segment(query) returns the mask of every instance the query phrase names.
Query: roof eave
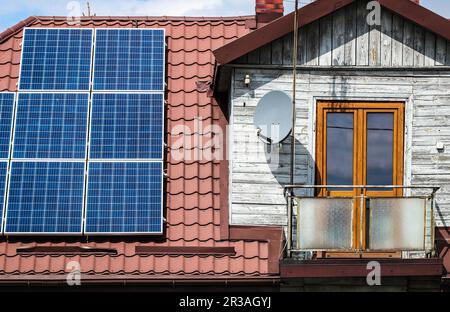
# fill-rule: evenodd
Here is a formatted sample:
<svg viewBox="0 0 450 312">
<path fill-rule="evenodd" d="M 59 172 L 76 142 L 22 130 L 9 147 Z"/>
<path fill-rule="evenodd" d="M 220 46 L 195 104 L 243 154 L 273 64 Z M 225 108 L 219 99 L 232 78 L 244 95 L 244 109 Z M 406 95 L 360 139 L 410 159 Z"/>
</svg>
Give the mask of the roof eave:
<svg viewBox="0 0 450 312">
<path fill-rule="evenodd" d="M 275 285 L 279 283 L 280 279 L 279 275 L 260 275 L 256 276 L 248 275 L 217 275 L 213 276 L 201 275 L 155 275 L 149 276 L 148 274 L 132 275 L 129 274 L 125 275 L 114 274 L 104 275 L 89 275 L 81 274 L 81 285 L 135 285 L 168 285 L 172 286 L 192 285 L 194 284 L 198 285 L 202 284 L 210 286 L 213 285 L 224 285 L 255 284 L 257 285 L 264 284 L 268 285 L 273 284 Z M 3 275 L 0 280 L 0 286 L 20 286 L 24 285 L 29 286 L 38 286 L 67 285 L 67 275 Z"/>
<path fill-rule="evenodd" d="M 206 17 L 202 16 L 200 17 L 178 16 L 84 16 L 80 17 L 80 21 L 112 21 L 110 20 L 119 21 L 177 21 L 194 22 L 211 21 L 224 22 L 240 20 L 254 20 L 257 18 L 253 15 L 245 15 L 241 16 L 213 17 Z M 0 43 L 4 42 L 12 36 L 21 31 L 24 27 L 28 27 L 39 20 L 48 21 L 66 21 L 68 16 L 31 16 L 0 33 Z"/>
<path fill-rule="evenodd" d="M 0 43 L 1 43 L 13 36 L 24 28 L 29 26 L 39 19 L 37 16 L 30 16 L 11 27 L 0 33 Z"/>
</svg>

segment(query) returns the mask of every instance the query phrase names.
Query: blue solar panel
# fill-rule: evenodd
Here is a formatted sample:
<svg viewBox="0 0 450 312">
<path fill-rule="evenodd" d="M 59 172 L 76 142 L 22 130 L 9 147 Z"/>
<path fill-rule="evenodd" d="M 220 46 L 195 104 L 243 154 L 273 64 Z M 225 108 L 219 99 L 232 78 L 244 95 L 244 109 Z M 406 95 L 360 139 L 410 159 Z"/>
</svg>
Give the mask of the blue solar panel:
<svg viewBox="0 0 450 312">
<path fill-rule="evenodd" d="M 163 143 L 163 94 L 93 94 L 91 121 L 90 158 L 101 159 L 162 159 Z"/>
<path fill-rule="evenodd" d="M 12 117 L 14 102 L 14 93 L 0 93 L 0 158 L 5 158 L 3 159 L 9 158 L 10 138 L 11 133 Z"/>
<path fill-rule="evenodd" d="M 0 162 L 0 200 L 1 204 L 0 209 L 0 233 L 2 229 L 3 219 L 4 198 L 5 192 L 6 180 L 8 163 L 6 162 Z"/>
<path fill-rule="evenodd" d="M 19 90 L 89 90 L 92 52 L 92 43 L 93 29 L 41 29 L 37 28 L 31 29 L 29 28 L 25 30 L 23 42 L 20 81 Z"/>
<path fill-rule="evenodd" d="M 96 36 L 95 57 L 94 72 L 94 90 L 132 90 L 163 91 L 164 87 L 165 45 L 164 30 L 160 29 L 96 29 Z"/>
<path fill-rule="evenodd" d="M 94 46 L 94 29 L 60 29 L 26 28 L 24 33 L 18 98 L 14 106 L 14 94 L 0 94 L 0 195 L 8 200 L 0 209 L 6 216 L 4 232 L 10 234 L 79 234 L 84 232 L 90 234 L 122 233 L 127 234 L 162 234 L 163 176 L 165 34 L 163 29 L 96 29 Z M 85 171 L 86 160 L 89 168 L 87 177 Z M 15 126 L 11 136 L 11 125 Z M 15 139 L 10 145 L 10 137 Z M 12 145 L 12 155 L 8 154 Z M 8 178 L 8 165 L 11 171 Z"/>
<path fill-rule="evenodd" d="M 65 94 L 21 93 L 18 98 L 13 153 L 14 158 L 74 158 L 85 159 L 87 119 L 88 113 L 88 94 Z"/>
<path fill-rule="evenodd" d="M 86 217 L 86 233 L 152 233 L 156 234 L 162 232 L 162 162 L 118 163 L 99 163 L 89 163 L 88 186 Z"/>
<path fill-rule="evenodd" d="M 82 222 L 84 180 L 84 163 L 54 162 L 13 162 L 11 171 L 5 233 L 81 233 Z"/>
</svg>

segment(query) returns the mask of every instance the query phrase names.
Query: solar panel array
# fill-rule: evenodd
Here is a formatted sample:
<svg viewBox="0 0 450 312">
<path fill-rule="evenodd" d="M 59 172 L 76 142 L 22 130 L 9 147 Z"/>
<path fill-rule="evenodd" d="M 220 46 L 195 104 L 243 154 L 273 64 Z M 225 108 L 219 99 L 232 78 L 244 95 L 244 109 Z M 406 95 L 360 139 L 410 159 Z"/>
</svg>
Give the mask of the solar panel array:
<svg viewBox="0 0 450 312">
<path fill-rule="evenodd" d="M 13 93 L 0 93 L 0 196 L 5 199 L 1 208 L 2 232 L 9 235 L 18 234 L 162 234 L 164 95 L 164 29 L 37 29 L 26 28 L 24 33 L 19 92 L 16 98 Z"/>
</svg>

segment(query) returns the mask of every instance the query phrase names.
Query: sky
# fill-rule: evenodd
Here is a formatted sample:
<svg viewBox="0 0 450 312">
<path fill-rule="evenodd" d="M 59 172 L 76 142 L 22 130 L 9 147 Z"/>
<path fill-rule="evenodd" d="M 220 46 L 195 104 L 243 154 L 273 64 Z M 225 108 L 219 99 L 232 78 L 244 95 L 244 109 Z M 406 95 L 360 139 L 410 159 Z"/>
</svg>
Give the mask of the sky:
<svg viewBox="0 0 450 312">
<path fill-rule="evenodd" d="M 146 15 L 155 16 L 166 15 L 215 16 L 250 15 L 254 14 L 254 10 L 255 0 L 168 0 L 164 1 L 158 0 L 90 0 L 91 7 L 91 11 L 99 15 Z M 86 12 L 86 0 L 79 1 L 63 0 L 0 0 L 1 9 L 0 12 L 0 32 L 12 26 L 29 16 L 34 15 L 52 15 L 73 16 L 75 12 Z M 450 0 L 421 0 L 421 4 L 426 7 L 445 17 L 450 18 Z M 286 13 L 292 11 L 294 6 L 294 0 L 285 0 Z M 309 0 L 300 0 L 300 5 L 304 5 L 312 1 Z"/>
</svg>

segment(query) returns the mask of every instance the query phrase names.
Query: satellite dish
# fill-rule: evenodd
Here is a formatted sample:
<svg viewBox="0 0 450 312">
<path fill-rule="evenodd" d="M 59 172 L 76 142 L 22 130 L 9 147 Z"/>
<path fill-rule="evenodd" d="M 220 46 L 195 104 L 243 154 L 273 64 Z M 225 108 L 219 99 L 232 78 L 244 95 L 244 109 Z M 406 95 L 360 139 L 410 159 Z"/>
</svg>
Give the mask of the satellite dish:
<svg viewBox="0 0 450 312">
<path fill-rule="evenodd" d="M 284 141 L 291 132 L 292 126 L 292 101 L 289 95 L 281 91 L 272 91 L 264 95 L 257 105 L 254 117 L 254 125 L 257 127 L 260 138 L 266 143 L 271 144 L 275 144 Z"/>
</svg>

